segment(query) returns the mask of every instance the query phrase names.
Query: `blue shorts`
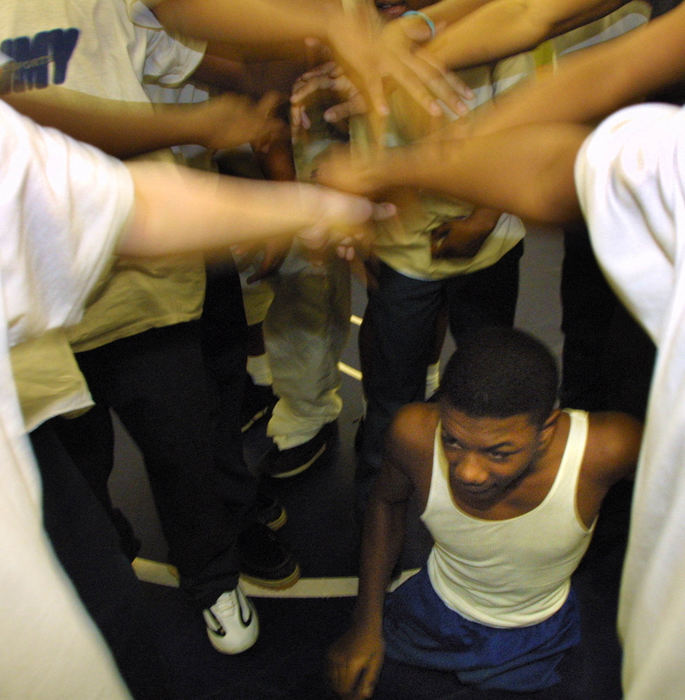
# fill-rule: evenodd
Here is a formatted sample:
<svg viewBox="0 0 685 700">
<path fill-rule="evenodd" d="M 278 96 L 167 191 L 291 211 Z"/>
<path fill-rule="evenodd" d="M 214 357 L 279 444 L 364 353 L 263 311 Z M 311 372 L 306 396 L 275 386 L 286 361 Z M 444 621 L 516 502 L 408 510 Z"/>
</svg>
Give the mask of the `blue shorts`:
<svg viewBox="0 0 685 700">
<path fill-rule="evenodd" d="M 532 626 L 515 628 L 494 628 L 468 620 L 446 606 L 434 591 L 427 573 L 425 568 L 388 596 L 385 609 L 384 630 L 387 658 L 422 668 L 454 672 L 462 683 L 485 689 L 501 689 L 520 692 L 531 692 L 552 686 L 561 681 L 556 669 L 566 651 L 580 642 L 580 622 L 579 607 L 573 589 L 560 610 L 547 620 Z"/>
</svg>

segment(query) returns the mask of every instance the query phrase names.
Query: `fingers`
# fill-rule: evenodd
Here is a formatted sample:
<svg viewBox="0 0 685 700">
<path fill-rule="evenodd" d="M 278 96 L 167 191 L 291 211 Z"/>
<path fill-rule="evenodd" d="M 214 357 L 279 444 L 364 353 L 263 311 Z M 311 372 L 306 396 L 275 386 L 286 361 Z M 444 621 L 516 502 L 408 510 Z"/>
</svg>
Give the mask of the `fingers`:
<svg viewBox="0 0 685 700">
<path fill-rule="evenodd" d="M 373 209 L 372 218 L 377 221 L 385 220 L 391 218 L 397 214 L 397 209 L 396 205 L 390 202 L 384 202 L 382 203 L 373 203 Z"/>
<path fill-rule="evenodd" d="M 283 96 L 276 92 L 269 92 L 262 96 L 256 106 L 257 112 L 265 117 L 272 117 L 279 104 L 284 101 Z"/>
</svg>

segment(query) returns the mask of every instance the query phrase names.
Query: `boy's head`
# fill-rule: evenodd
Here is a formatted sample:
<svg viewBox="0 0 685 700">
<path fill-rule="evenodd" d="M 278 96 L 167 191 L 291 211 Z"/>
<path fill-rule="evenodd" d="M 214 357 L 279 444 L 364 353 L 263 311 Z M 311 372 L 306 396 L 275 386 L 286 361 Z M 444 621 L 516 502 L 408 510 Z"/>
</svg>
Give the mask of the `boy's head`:
<svg viewBox="0 0 685 700">
<path fill-rule="evenodd" d="M 521 331 L 504 327 L 489 327 L 472 332 L 462 337 L 444 372 L 439 391 L 440 401 L 474 418 L 505 418 L 517 415 L 527 415 L 532 425 L 541 427 L 552 413 L 557 399 L 558 371 L 554 357 L 544 345 L 530 335 Z"/>
</svg>

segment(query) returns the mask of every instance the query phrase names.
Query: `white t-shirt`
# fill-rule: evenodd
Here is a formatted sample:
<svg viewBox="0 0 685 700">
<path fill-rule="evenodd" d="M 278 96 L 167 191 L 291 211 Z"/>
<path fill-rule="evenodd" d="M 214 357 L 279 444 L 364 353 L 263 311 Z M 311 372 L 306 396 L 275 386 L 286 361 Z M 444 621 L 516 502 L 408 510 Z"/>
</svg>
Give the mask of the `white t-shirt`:
<svg viewBox="0 0 685 700">
<path fill-rule="evenodd" d="M 620 594 L 619 629 L 624 646 L 623 682 L 626 699 L 681 700 L 685 693 L 685 461 L 685 109 L 659 103 L 626 108 L 609 117 L 587 139 L 576 160 L 576 184 L 596 254 L 607 277 L 623 301 L 650 334 L 658 348 L 643 441 L 636 480 L 628 549 Z"/>
<path fill-rule="evenodd" d="M 134 0 L 51 0 L 45 3 L 34 0 L 4 2 L 0 20 L 1 51 L 17 63 L 16 80 L 34 88 L 61 85 L 73 90 L 105 98 L 143 102 L 150 102 L 143 88 L 143 81 L 158 81 L 169 86 L 179 85 L 198 66 L 204 54 L 205 42 L 174 37 L 163 31 L 151 11 L 141 3 Z M 102 66 L 104 56 L 108 65 Z"/>
<path fill-rule="evenodd" d="M 202 60 L 206 43 L 170 35 L 164 31 L 151 10 L 136 0 L 51 0 L 47 3 L 36 0 L 15 0 L 6 3 L 0 16 L 0 49 L 17 64 L 11 90 L 57 86 L 109 99 L 151 104 L 146 89 L 148 85 L 174 86 L 188 77 Z M 93 405 L 90 394 L 71 352 L 88 350 L 114 340 L 156 327 L 190 320 L 200 316 L 204 294 L 204 266 L 200 256 L 189 256 L 183 260 L 176 258 L 151 261 L 145 265 L 120 261 L 115 271 L 98 290 L 82 323 L 67 334 L 61 331 L 35 339 L 12 351 L 12 360 L 27 427 L 31 430 L 47 418 Z M 171 152 L 167 150 L 166 159 L 172 160 Z"/>
<path fill-rule="evenodd" d="M 0 660 L 0 698 L 119 698 L 127 695 L 107 650 L 58 563 L 42 528 L 40 482 L 24 429 L 8 357 L 9 346 L 63 324 L 77 322 L 90 289 L 109 262 L 115 242 L 133 207 L 133 187 L 125 167 L 96 150 L 72 141 L 55 131 L 40 129 L 0 101 L 0 214 L 3 224 L 0 230 L 0 288 L 2 295 L 0 345 L 0 563 L 0 598 L 3 612 L 0 618 L 0 637 L 4 642 Z"/>
</svg>

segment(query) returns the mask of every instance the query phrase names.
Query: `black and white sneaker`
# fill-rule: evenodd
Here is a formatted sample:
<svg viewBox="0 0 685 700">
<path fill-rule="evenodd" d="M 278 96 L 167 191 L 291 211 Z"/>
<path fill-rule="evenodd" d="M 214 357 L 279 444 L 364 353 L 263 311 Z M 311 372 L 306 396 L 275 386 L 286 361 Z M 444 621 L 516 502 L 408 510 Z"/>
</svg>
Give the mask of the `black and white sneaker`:
<svg viewBox="0 0 685 700">
<path fill-rule="evenodd" d="M 212 646 L 221 653 L 234 655 L 245 651 L 254 645 L 259 635 L 259 625 L 257 613 L 252 603 L 238 586 L 233 590 L 224 592 L 219 597 L 214 605 L 202 612 L 207 628 L 207 633 Z"/>
<path fill-rule="evenodd" d="M 295 476 L 307 470 L 326 455 L 336 443 L 337 437 L 337 420 L 324 425 L 315 436 L 303 444 L 284 450 L 279 450 L 275 444 L 271 447 L 260 463 L 258 469 L 260 473 L 275 478 L 287 478 Z"/>
</svg>

